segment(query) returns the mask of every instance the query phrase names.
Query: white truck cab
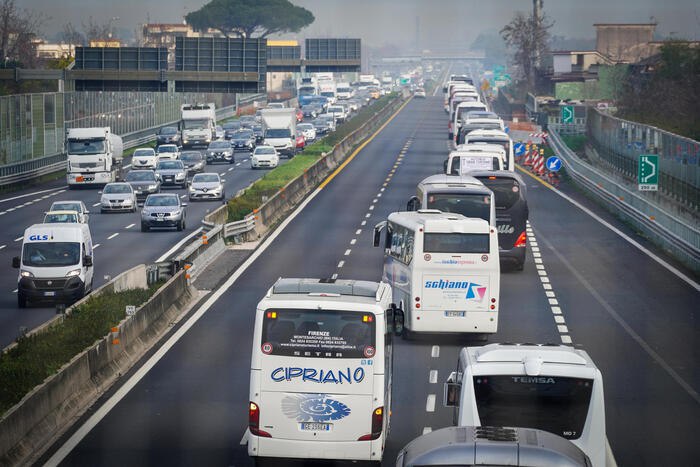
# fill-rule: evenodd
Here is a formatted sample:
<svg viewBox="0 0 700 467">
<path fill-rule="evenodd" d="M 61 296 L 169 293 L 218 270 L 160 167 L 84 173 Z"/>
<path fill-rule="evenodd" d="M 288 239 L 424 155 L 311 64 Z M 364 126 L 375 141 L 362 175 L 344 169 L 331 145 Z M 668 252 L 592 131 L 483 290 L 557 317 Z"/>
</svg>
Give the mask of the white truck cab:
<svg viewBox="0 0 700 467">
<path fill-rule="evenodd" d="M 30 225 L 24 232 L 21 255 L 13 258 L 12 266 L 19 269 L 17 293 L 19 307 L 24 308 L 30 302 L 73 303 L 92 290 L 93 274 L 93 246 L 89 226 L 82 223 L 59 223 Z"/>
</svg>

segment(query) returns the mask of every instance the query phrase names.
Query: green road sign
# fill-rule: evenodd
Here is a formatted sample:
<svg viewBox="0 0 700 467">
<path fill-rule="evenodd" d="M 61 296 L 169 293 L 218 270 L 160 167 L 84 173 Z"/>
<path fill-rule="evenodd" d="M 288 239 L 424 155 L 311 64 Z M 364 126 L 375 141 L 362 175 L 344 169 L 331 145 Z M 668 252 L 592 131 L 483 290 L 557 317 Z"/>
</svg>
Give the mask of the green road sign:
<svg viewBox="0 0 700 467">
<path fill-rule="evenodd" d="M 574 107 L 572 106 L 562 106 L 561 109 L 561 123 L 564 124 L 573 124 L 574 122 Z"/>
<path fill-rule="evenodd" d="M 658 155 L 640 155 L 638 163 L 638 187 L 639 191 L 658 191 L 658 186 L 659 172 Z"/>
</svg>

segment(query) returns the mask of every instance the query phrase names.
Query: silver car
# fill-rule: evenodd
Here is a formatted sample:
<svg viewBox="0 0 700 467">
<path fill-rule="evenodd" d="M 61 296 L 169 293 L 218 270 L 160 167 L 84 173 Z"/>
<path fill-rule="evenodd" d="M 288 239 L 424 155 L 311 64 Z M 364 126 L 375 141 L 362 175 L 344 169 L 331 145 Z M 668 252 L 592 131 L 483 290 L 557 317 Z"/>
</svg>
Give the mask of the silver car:
<svg viewBox="0 0 700 467">
<path fill-rule="evenodd" d="M 82 201 L 76 200 L 62 200 L 53 202 L 49 210 L 50 211 L 61 211 L 66 210 L 77 211 L 79 216 L 79 223 L 87 223 L 89 219 L 89 212 L 85 205 Z"/>
<path fill-rule="evenodd" d="M 183 151 L 180 156 L 180 160 L 184 163 L 187 170 L 190 174 L 202 172 L 206 166 L 205 160 L 200 151 Z"/>
<path fill-rule="evenodd" d="M 227 162 L 232 165 L 235 161 L 234 150 L 229 141 L 224 140 L 222 141 L 212 141 L 209 145 L 206 151 L 206 162 L 207 164 L 215 162 Z"/>
<path fill-rule="evenodd" d="M 120 182 L 106 184 L 102 192 L 100 202 L 100 211 L 103 213 L 107 212 L 120 211 L 136 212 L 137 206 L 137 200 L 135 192 L 130 183 Z"/>
<path fill-rule="evenodd" d="M 155 173 L 157 179 L 161 182 L 161 186 L 174 185 L 178 185 L 184 188 L 187 182 L 187 170 L 182 160 L 163 160 L 158 162 Z"/>
<path fill-rule="evenodd" d="M 189 187 L 188 192 L 190 201 L 199 200 L 209 200 L 207 199 L 222 200 L 225 198 L 224 186 L 218 173 L 201 173 L 195 175 L 189 183 Z"/>
<path fill-rule="evenodd" d="M 157 194 L 152 194 L 147 197 L 141 212 L 141 232 L 148 232 L 151 228 L 174 227 L 179 231 L 186 229 L 186 204 L 182 203 L 178 195 L 173 193 L 161 193 Z"/>
</svg>

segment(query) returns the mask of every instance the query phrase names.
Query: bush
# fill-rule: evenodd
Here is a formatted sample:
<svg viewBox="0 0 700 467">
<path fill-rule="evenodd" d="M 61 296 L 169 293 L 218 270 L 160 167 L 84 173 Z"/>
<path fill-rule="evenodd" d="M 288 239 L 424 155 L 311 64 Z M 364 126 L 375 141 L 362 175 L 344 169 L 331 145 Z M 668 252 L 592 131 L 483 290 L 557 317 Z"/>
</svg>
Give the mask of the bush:
<svg viewBox="0 0 700 467">
<path fill-rule="evenodd" d="M 163 283 L 159 282 L 146 289 L 133 289 L 116 293 L 112 292 L 90 297 L 87 301 L 75 308 L 64 319 L 43 332 L 27 337 L 20 338 L 15 347 L 0 356 L 0 413 L 4 413 L 18 402 L 35 387 L 54 374 L 74 357 L 110 332 L 111 327 L 117 325 L 125 316 L 125 305 L 138 306 L 146 302 Z"/>
</svg>

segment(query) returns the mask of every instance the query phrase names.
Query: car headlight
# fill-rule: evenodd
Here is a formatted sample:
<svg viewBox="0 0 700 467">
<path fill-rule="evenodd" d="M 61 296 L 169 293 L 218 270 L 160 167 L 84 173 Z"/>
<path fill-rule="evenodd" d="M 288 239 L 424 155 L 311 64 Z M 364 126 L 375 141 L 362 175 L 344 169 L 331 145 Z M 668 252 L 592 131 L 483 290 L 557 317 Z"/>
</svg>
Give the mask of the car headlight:
<svg viewBox="0 0 700 467">
<path fill-rule="evenodd" d="M 81 269 L 75 269 L 73 270 L 72 270 L 67 273 L 66 273 L 65 277 L 72 277 L 79 276 L 81 272 Z"/>
<path fill-rule="evenodd" d="M 153 185 L 148 185 L 147 189 L 149 190 L 153 190 L 157 189 L 157 184 L 151 184 Z"/>
<path fill-rule="evenodd" d="M 100 202 L 102 203 L 100 204 L 109 204 L 109 202 L 107 198 L 103 197 L 102 197 Z"/>
<path fill-rule="evenodd" d="M 171 212 L 171 216 L 178 216 L 182 214 L 182 211 L 180 210 L 176 210 Z"/>
<path fill-rule="evenodd" d="M 23 277 L 34 277 L 34 274 L 29 271 L 25 270 L 21 270 L 20 274 L 22 278 Z"/>
<path fill-rule="evenodd" d="M 183 139 L 183 143 L 186 144 L 188 143 L 188 139 L 184 138 L 186 139 Z"/>
<path fill-rule="evenodd" d="M 176 179 L 181 179 L 185 177 L 185 174 L 183 173 L 179 173 L 177 174 L 176 175 Z"/>
</svg>

